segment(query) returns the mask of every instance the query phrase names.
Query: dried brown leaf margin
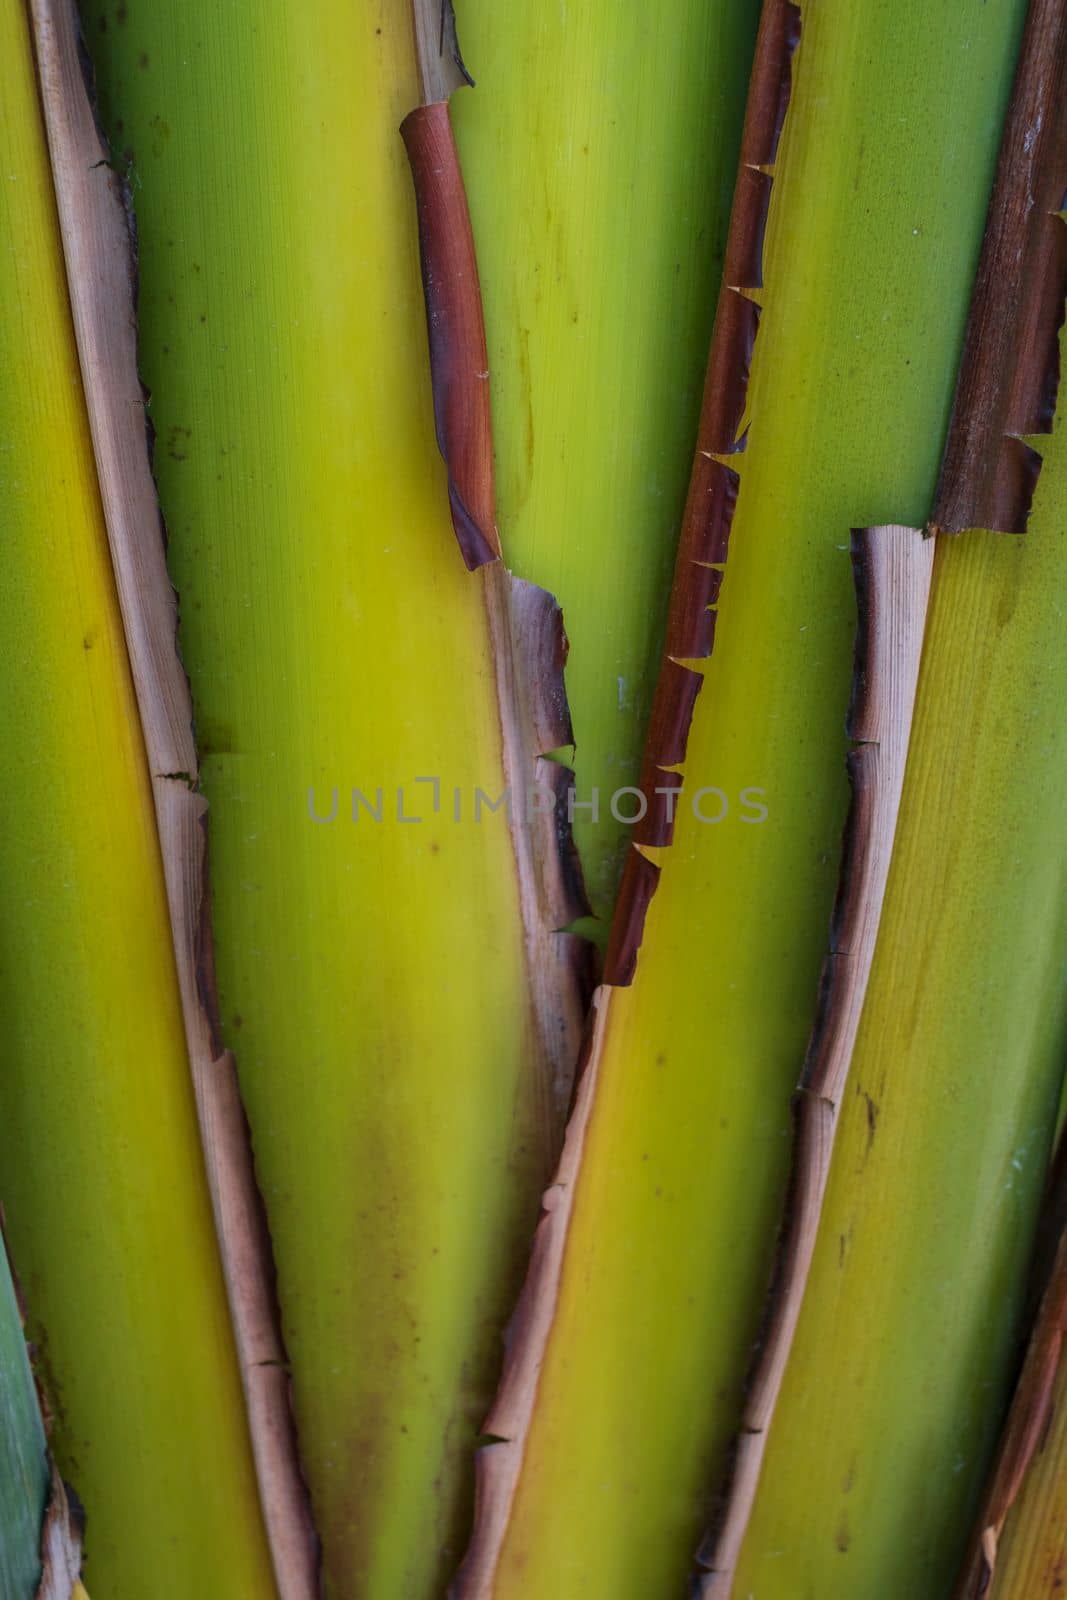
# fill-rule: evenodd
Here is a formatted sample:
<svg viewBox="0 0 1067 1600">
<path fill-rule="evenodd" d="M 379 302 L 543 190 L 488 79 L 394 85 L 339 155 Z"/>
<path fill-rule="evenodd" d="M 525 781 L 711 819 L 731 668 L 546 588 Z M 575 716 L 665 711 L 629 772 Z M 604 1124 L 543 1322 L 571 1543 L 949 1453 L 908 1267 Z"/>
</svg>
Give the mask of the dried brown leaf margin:
<svg viewBox="0 0 1067 1600">
<path fill-rule="evenodd" d="M 854 744 L 847 761 L 852 797 L 829 951 L 824 967 L 819 1010 L 794 1106 L 795 1136 L 792 1182 L 767 1318 L 750 1382 L 721 1518 L 697 1559 L 708 1568 L 693 1583 L 700 1600 L 727 1600 L 758 1485 L 769 1430 L 790 1353 L 816 1243 L 838 1119 L 868 985 L 891 863 L 907 760 L 933 570 L 935 541 L 916 529 L 898 524 L 854 531 L 852 548 L 859 616 L 853 695 L 846 731 Z"/>
<path fill-rule="evenodd" d="M 51 1490 L 42 1525 L 40 1545 L 41 1574 L 33 1600 L 76 1600 L 86 1594 L 80 1580 L 82 1557 L 82 1521 L 79 1509 L 53 1464 L 51 1475 Z"/>
<path fill-rule="evenodd" d="M 795 1103 L 795 1138 L 791 1182 L 764 1325 L 749 1380 L 742 1427 L 716 1519 L 698 1554 L 693 1590 L 699 1600 L 727 1600 L 757 1491 L 768 1436 L 803 1303 L 830 1168 L 838 1110 L 846 1084 L 874 955 L 901 798 L 933 571 L 936 536 L 978 526 L 1001 532 L 1023 532 L 1040 466 L 1039 454 L 1017 434 L 1051 431 L 1059 378 L 1058 339 L 1067 274 L 1067 241 L 1060 216 L 1067 173 L 1067 0 L 1031 0 L 1009 103 L 931 522 L 924 531 L 892 525 L 852 535 L 860 621 L 848 735 L 859 743 L 847 761 L 853 796 L 817 1014 Z M 894 574 L 887 562 L 892 540 L 903 539 L 904 565 Z"/>
<path fill-rule="evenodd" d="M 1067 1228 L 1062 1233 L 999 1446 L 997 1458 L 955 1593 L 955 1600 L 978 1600 L 990 1590 L 996 1569 L 1000 1538 L 1009 1515 L 1020 1495 L 1029 1472 L 1044 1443 L 1052 1413 L 1057 1378 L 1062 1369 L 1067 1323 Z M 1063 1199 L 1061 1172 L 1059 1200 Z"/>
<path fill-rule="evenodd" d="M 207 803 L 200 792 L 190 691 L 178 653 L 176 599 L 167 573 L 163 527 L 151 470 L 144 398 L 137 369 L 135 254 L 125 192 L 109 161 L 87 88 L 74 0 L 30 0 L 30 13 L 76 339 L 113 565 L 152 783 L 189 1059 L 263 1510 L 281 1600 L 313 1600 L 319 1592 L 318 1547 L 298 1458 L 286 1357 L 277 1311 L 272 1254 L 233 1057 L 218 1037 L 206 856 Z"/>
</svg>

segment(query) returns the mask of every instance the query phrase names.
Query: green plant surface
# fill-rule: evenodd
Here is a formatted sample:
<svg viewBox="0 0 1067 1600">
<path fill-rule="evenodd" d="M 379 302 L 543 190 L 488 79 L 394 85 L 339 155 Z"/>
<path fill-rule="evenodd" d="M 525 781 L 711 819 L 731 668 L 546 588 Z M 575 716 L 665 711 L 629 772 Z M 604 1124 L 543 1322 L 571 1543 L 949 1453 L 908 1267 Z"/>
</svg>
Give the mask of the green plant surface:
<svg viewBox="0 0 1067 1600">
<path fill-rule="evenodd" d="M 418 98 L 409 8 L 232 4 L 133 2 L 83 10 L 116 159 L 129 161 L 141 242 L 141 345 L 158 441 L 156 457 L 211 816 L 211 875 L 223 1033 L 236 1054 L 273 1241 L 301 1447 L 331 1595 L 436 1595 L 459 1558 L 472 1490 L 472 1457 L 542 1188 L 555 1159 L 568 1084 L 549 1081 L 532 1021 L 513 849 L 503 812 L 473 817 L 475 787 L 496 799 L 503 787 L 499 714 L 480 575 L 465 572 L 450 523 L 445 475 L 435 446 L 413 192 L 397 127 Z M 352 810 L 352 789 L 383 803 L 382 821 Z"/>
<path fill-rule="evenodd" d="M 925 518 L 934 489 L 1024 4 L 1019 1 L 824 0 L 806 7 L 768 225 L 760 326 L 749 393 L 749 433 L 716 634 L 684 761 L 686 794 L 714 785 L 732 808 L 720 825 L 699 823 L 685 800 L 649 913 L 634 986 L 611 993 L 606 1035 L 535 1408 L 493 1590 L 499 1600 L 590 1592 L 643 1600 L 680 1593 L 738 1421 L 741 1388 L 766 1291 L 790 1151 L 790 1106 L 814 1012 L 846 807 L 844 720 L 852 674 L 855 610 L 848 544 L 852 525 Z M 793 1460 L 790 1478 L 800 1515 L 823 1423 L 810 1415 L 803 1458 Z M 740 790 L 762 788 L 767 820 L 745 824 Z M 789 1587 L 797 1566 L 782 1560 L 780 1582 Z M 885 1400 L 903 1410 L 899 1388 Z"/>
<path fill-rule="evenodd" d="M 1062 823 L 1067 754 L 1063 587 L 1067 570 L 1067 434 L 1061 425 L 1049 441 L 1027 533 L 1016 537 L 974 531 L 939 542 L 909 766 L 881 932 L 842 1117 L 813 1269 L 737 1580 L 737 1593 L 773 1597 L 940 1596 L 948 1592 L 963 1552 L 1015 1370 L 1030 1244 L 1056 1122 L 1067 1035 L 1067 846 Z"/>
<path fill-rule="evenodd" d="M 53 1414 L 51 1443 L 61 1472 L 78 1487 L 91 1527 L 86 1581 L 99 1595 L 246 1600 L 273 1592 L 189 1080 L 150 788 L 113 584 L 83 399 L 25 9 L 19 0 L 1 0 L 2 90 L 0 97 L 0 700 L 7 802 L 0 846 L 0 1203 L 29 1308 L 28 1332 Z"/>
<path fill-rule="evenodd" d="M 474 223 L 487 326 L 495 429 L 498 513 L 505 558 L 516 572 L 548 588 L 561 602 L 571 642 L 567 682 L 576 733 L 575 765 L 579 802 L 599 791 L 600 814 L 576 810 L 576 834 L 593 906 L 609 919 L 627 833 L 608 808 L 614 791 L 635 784 L 663 629 L 665 601 L 686 487 L 733 184 L 758 7 L 743 0 L 669 0 L 658 7 L 587 4 L 580 7 L 501 5 L 489 0 L 464 0 L 458 11 L 461 45 L 478 87 L 454 96 L 452 107 Z"/>
<path fill-rule="evenodd" d="M 34 1594 L 39 1579 L 41 1526 L 49 1496 L 50 1480 L 46 1440 L 6 1254 L 0 1248 L 0 1594 L 7 1600 L 21 1600 Z"/>
</svg>

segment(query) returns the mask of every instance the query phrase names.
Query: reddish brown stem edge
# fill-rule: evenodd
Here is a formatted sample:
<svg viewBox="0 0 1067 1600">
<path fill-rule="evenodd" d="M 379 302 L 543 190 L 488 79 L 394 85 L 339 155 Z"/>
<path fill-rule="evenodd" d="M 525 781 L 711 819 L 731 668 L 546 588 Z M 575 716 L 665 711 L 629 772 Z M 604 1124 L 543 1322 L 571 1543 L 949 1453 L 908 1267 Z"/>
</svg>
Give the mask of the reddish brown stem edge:
<svg viewBox="0 0 1067 1600">
<path fill-rule="evenodd" d="M 1043 1444 L 1052 1411 L 1054 1391 L 1064 1355 L 1064 1339 L 1067 1334 L 1067 1227 L 1062 1226 L 1067 1198 L 1067 1143 L 1061 1139 L 1044 1208 L 1045 1216 L 1061 1229 L 1050 1270 L 1046 1253 L 1039 1248 L 1035 1265 L 1037 1280 L 1046 1279 L 1021 1372 L 998 1447 L 996 1459 L 954 1594 L 954 1600 L 982 1600 L 992 1586 L 1001 1535 L 1009 1516 L 1020 1495 L 1032 1465 Z"/>
<path fill-rule="evenodd" d="M 795 1134 L 792 1175 L 770 1293 L 748 1380 L 741 1426 L 714 1525 L 697 1557 L 704 1570 L 693 1579 L 692 1593 L 701 1600 L 726 1600 L 732 1591 L 735 1570 L 756 1495 L 768 1435 L 788 1363 L 815 1250 L 836 1131 L 869 981 L 891 862 L 905 773 L 933 570 L 934 540 L 915 528 L 891 525 L 853 531 L 852 554 L 858 601 L 858 623 L 852 697 L 846 730 L 854 745 L 846 761 L 852 796 L 819 1006 L 794 1104 Z"/>
<path fill-rule="evenodd" d="M 85 52 L 73 0 L 30 0 L 29 9 L 79 359 L 110 550 L 152 787 L 192 1081 L 268 1543 L 281 1600 L 314 1600 L 319 1591 L 318 1545 L 299 1461 L 286 1355 L 277 1305 L 273 1256 L 234 1059 L 219 1040 L 206 859 L 207 808 L 199 784 L 190 690 L 178 652 L 176 604 L 166 565 L 164 527 L 151 469 L 144 397 L 138 373 L 136 334 L 136 249 L 128 194 L 113 169 L 94 113 Z"/>
<path fill-rule="evenodd" d="M 438 446 L 448 473 L 448 492 L 454 530 L 466 566 L 471 571 L 502 556 L 495 520 L 488 359 L 482 302 L 470 214 L 447 102 L 419 106 L 406 117 L 400 128 L 411 167 L 416 200 L 422 278 L 428 334 L 433 405 Z"/>
<path fill-rule="evenodd" d="M 764 234 L 773 183 L 772 173 L 789 100 L 793 56 L 800 37 L 800 10 L 791 0 L 765 0 L 758 33 L 725 254 L 723 282 L 715 316 L 695 457 L 682 524 L 670 599 L 664 650 L 652 707 L 640 782 L 647 808 L 634 830 L 623 873 L 605 960 L 604 983 L 624 987 L 633 982 L 648 907 L 659 881 L 660 867 L 644 853 L 645 848 L 669 846 L 673 840 L 674 814 L 683 778 L 673 769 L 684 761 L 692 716 L 703 681 L 700 672 L 684 663 L 711 657 L 714 641 L 716 611 L 740 481 L 730 460 L 744 451 L 748 437 L 741 433 L 760 312 L 749 292 L 762 288 Z"/>
<path fill-rule="evenodd" d="M 1060 374 L 1058 331 L 1063 320 L 1067 267 L 1067 234 L 1061 217 L 1067 185 L 1067 0 L 1031 0 L 1003 134 L 932 521 L 935 532 L 975 528 L 1019 533 L 1025 530 L 1042 459 L 1026 438 L 1051 431 Z"/>
<path fill-rule="evenodd" d="M 575 743 L 564 680 L 568 643 L 560 607 L 550 593 L 505 571 L 496 522 L 487 344 L 472 225 L 447 99 L 418 106 L 400 126 L 411 167 L 416 205 L 436 438 L 445 465 L 452 525 L 466 567 L 481 574 L 500 724 L 501 747 L 523 930 L 530 1010 L 543 1076 L 538 1092 L 549 1176 L 558 1156 L 593 980 L 593 945 L 568 930 L 591 912 L 565 806 L 574 774 L 546 754 Z"/>
<path fill-rule="evenodd" d="M 504 1373 L 484 1431 L 500 1439 L 478 1451 L 475 1522 L 470 1546 L 450 1592 L 454 1600 L 489 1600 L 507 1528 L 536 1400 L 545 1348 L 552 1326 L 588 1121 L 595 1098 L 613 987 L 630 983 L 647 907 L 660 873 L 638 846 L 671 842 L 670 809 L 653 792 L 665 767 L 682 761 L 701 676 L 683 663 L 711 654 L 714 613 L 739 478 L 726 461 L 745 447 L 740 433 L 759 312 L 744 290 L 761 287 L 763 234 L 775 160 L 789 97 L 792 59 L 799 37 L 799 8 L 789 0 L 765 0 L 757 41 L 727 245 L 725 278 L 717 309 L 693 471 L 677 557 L 663 662 L 651 722 L 642 782 L 651 808 L 628 858 L 602 985 L 594 996 L 577 1076 L 577 1090 L 558 1171 L 546 1194 L 526 1280 L 507 1333 Z"/>
</svg>

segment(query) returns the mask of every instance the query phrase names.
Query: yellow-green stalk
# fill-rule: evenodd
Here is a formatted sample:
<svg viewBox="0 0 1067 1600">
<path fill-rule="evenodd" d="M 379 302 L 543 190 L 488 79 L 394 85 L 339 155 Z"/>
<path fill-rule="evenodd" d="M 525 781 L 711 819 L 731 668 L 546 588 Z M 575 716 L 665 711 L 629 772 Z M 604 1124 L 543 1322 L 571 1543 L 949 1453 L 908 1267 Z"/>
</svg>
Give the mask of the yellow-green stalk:
<svg viewBox="0 0 1067 1600">
<path fill-rule="evenodd" d="M 607 928 L 628 832 L 610 811 L 614 791 L 637 783 L 677 535 L 685 494 L 730 205 L 758 7 L 745 0 L 669 0 L 661 5 L 503 6 L 491 0 L 462 0 L 458 13 L 461 45 L 477 88 L 451 101 L 475 230 L 489 343 L 499 521 L 506 559 L 517 571 L 551 589 L 562 606 L 571 642 L 567 681 L 577 741 L 575 830 L 592 904 Z"/>
<path fill-rule="evenodd" d="M 5 532 L 0 544 L 0 722 L 4 726 L 7 804 L 0 848 L 0 1202 L 29 1308 L 28 1332 L 52 1413 L 51 1441 L 59 1468 L 77 1487 L 92 1528 L 86 1582 L 101 1595 L 186 1598 L 207 1589 L 224 1600 L 272 1595 L 272 1582 L 191 1094 L 150 789 L 111 571 L 75 346 L 26 10 L 17 0 L 0 4 L 3 90 L 0 111 L 0 510 Z"/>
<path fill-rule="evenodd" d="M 507 762 L 480 576 L 462 570 L 433 432 L 413 200 L 397 127 L 419 98 L 408 6 L 382 14 L 332 0 L 308 13 L 279 3 L 232 8 L 135 2 L 82 10 L 116 160 L 128 161 L 141 243 L 140 341 L 158 440 L 156 460 L 196 707 L 203 785 L 211 806 L 213 907 L 224 1035 L 237 1057 L 272 1234 L 303 1456 L 332 1593 L 433 1594 L 459 1561 L 469 1512 L 473 1454 L 543 1184 L 553 1169 L 577 1046 L 574 1008 L 535 1009 L 513 845 L 502 813 L 476 812 L 476 789 L 498 801 Z M 694 120 L 732 146 L 741 84 L 699 112 L 692 80 L 676 134 L 669 101 L 634 79 L 633 94 L 662 117 L 662 164 L 676 140 L 687 164 Z M 672 312 L 662 262 L 644 267 L 643 371 Z M 628 22 L 610 58 L 622 84 L 644 67 Z M 725 211 L 721 182 L 711 181 L 703 222 L 709 262 Z M 644 620 L 650 601 L 645 567 L 634 574 L 630 605 Z M 597 299 L 601 262 L 585 257 L 583 303 Z M 615 526 L 600 527 L 603 565 L 618 561 Z M 741 7 L 731 0 L 723 36 L 742 41 Z M 704 331 L 671 362 L 700 365 Z M 525 559 L 522 577 L 555 580 Z M 640 457 L 645 435 L 616 446 Z M 584 177 L 567 204 L 583 210 Z M 707 63 L 709 35 L 693 21 Z"/>
<path fill-rule="evenodd" d="M 853 3 L 804 5 L 793 87 L 775 172 L 761 276 L 734 280 L 763 304 L 746 407 L 747 447 L 726 459 L 741 477 L 714 643 L 689 737 L 673 845 L 648 852 L 661 868 L 631 986 L 607 989 L 590 1080 L 547 1228 L 566 1218 L 555 1277 L 525 1310 L 519 1337 L 534 1400 L 525 1420 L 504 1404 L 492 1413 L 487 1461 L 515 1458 L 507 1496 L 490 1497 L 465 1592 L 512 1600 L 589 1591 L 638 1600 L 679 1593 L 722 1475 L 767 1289 L 790 1151 L 790 1107 L 814 1011 L 846 802 L 844 721 L 852 674 L 855 618 L 848 529 L 891 519 L 923 521 L 934 492 L 1023 5 Z M 793 1462 L 798 1511 L 811 1474 Z M 795 1581 L 795 1568 L 783 1561 L 781 1583 Z M 766 815 L 745 803 L 754 788 Z M 822 1440 L 812 1419 L 805 1440 Z"/>
</svg>

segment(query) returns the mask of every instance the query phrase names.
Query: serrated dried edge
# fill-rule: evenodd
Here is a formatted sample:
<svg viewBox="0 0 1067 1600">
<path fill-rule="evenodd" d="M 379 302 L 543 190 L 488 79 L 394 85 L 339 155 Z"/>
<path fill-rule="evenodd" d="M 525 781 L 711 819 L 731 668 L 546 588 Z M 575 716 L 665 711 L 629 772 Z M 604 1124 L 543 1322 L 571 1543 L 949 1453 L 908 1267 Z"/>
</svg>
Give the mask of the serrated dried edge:
<svg viewBox="0 0 1067 1600">
<path fill-rule="evenodd" d="M 577 1179 L 597 1085 L 597 1074 L 612 992 L 601 985 L 593 996 L 573 1110 L 568 1122 L 559 1166 L 554 1180 L 545 1193 L 526 1280 L 505 1338 L 506 1357 L 503 1377 L 483 1431 L 495 1441 L 482 1447 L 476 1455 L 476 1505 L 474 1535 L 462 1566 L 449 1592 L 457 1600 L 490 1595 L 521 1467 L 522 1452 L 535 1405 L 542 1362 L 556 1304 Z"/>
<path fill-rule="evenodd" d="M 39 85 L 48 139 L 77 345 L 113 566 L 152 784 L 190 1065 L 264 1517 L 281 1600 L 313 1600 L 319 1592 L 318 1547 L 299 1463 L 284 1346 L 277 1312 L 273 1261 L 233 1059 L 218 1040 L 206 868 L 206 801 L 199 792 L 190 689 L 177 651 L 176 602 L 166 567 L 163 527 L 151 470 L 143 392 L 137 370 L 134 254 L 125 194 L 96 123 L 86 80 L 74 0 L 29 0 Z"/>
<path fill-rule="evenodd" d="M 579 1064 L 575 1100 L 555 1181 L 546 1192 L 527 1277 L 507 1335 L 503 1375 L 484 1432 L 495 1440 L 477 1452 L 475 1521 L 471 1543 L 449 1593 L 453 1600 L 489 1600 L 522 1470 L 544 1358 L 553 1323 L 588 1125 L 594 1106 L 613 988 L 632 982 L 646 909 L 657 885 L 660 869 L 644 852 L 644 845 L 670 843 L 671 828 L 662 823 L 662 770 L 684 760 L 689 725 L 702 678 L 682 662 L 711 654 L 714 615 L 708 609 L 720 579 L 716 569 L 724 561 L 739 478 L 722 460 L 744 449 L 741 427 L 759 312 L 743 290 L 760 286 L 763 233 L 775 159 L 788 103 L 792 59 L 799 37 L 799 8 L 789 0 L 765 0 L 757 40 L 727 244 L 725 282 L 717 308 L 694 464 L 675 570 L 665 651 L 650 724 L 642 784 L 653 821 L 630 849 L 606 958 L 603 983 L 594 993 Z M 668 785 L 676 790 L 679 780 L 672 772 Z"/>
<path fill-rule="evenodd" d="M 691 1592 L 701 1600 L 727 1600 L 758 1485 L 768 1435 L 794 1337 L 816 1243 L 841 1102 L 847 1080 L 871 970 L 891 862 L 905 774 L 933 569 L 934 540 L 915 528 L 887 525 L 854 531 L 852 549 L 859 613 L 853 695 L 847 730 L 855 745 L 847 760 L 852 797 L 828 956 L 824 965 L 819 1009 L 794 1105 L 796 1125 L 792 1181 L 766 1319 L 747 1389 L 740 1434 L 718 1522 L 697 1559 L 710 1570 L 695 1575 Z"/>
<path fill-rule="evenodd" d="M 642 852 L 672 844 L 676 802 L 683 780 L 676 769 L 685 759 L 690 723 L 703 680 L 699 670 L 687 664 L 709 658 L 713 648 L 717 604 L 742 477 L 731 463 L 742 456 L 748 439 L 743 429 L 752 359 L 761 313 L 749 292 L 762 287 L 764 234 L 774 179 L 773 170 L 788 107 L 794 55 L 800 39 L 800 8 L 789 0 L 764 0 L 756 44 L 725 254 L 723 282 L 716 311 L 695 453 L 672 584 L 664 651 L 652 706 L 640 782 L 647 809 L 633 831 L 605 959 L 604 982 L 619 987 L 633 982 L 647 909 L 659 881 L 659 872 Z"/>
<path fill-rule="evenodd" d="M 1056 1382 L 1064 1356 L 1064 1342 L 1067 1331 L 1067 1227 L 1061 1233 L 1022 1368 L 997 1451 L 997 1456 L 954 1595 L 954 1600 L 978 1600 L 989 1591 L 994 1578 L 1001 1535 L 1009 1515 L 1021 1493 L 1031 1467 L 1044 1442 L 1052 1410 Z M 1062 1216 L 1064 1198 L 1063 1145 L 1057 1160 L 1058 1178 L 1054 1178 L 1046 1208 Z"/>
<path fill-rule="evenodd" d="M 1042 459 L 1028 439 L 1051 430 L 1059 381 L 1059 340 L 1067 281 L 1067 236 L 1061 215 L 1067 188 L 1067 0 L 1031 0 L 1004 128 L 932 523 L 935 531 L 957 531 L 977 527 L 1006 532 L 1024 532 Z"/>
<path fill-rule="evenodd" d="M 466 566 L 481 584 L 492 656 L 511 839 L 515 859 L 531 1017 L 541 1071 L 535 1092 L 551 1172 L 570 1101 L 590 991 L 593 946 L 565 929 L 590 911 L 566 813 L 569 770 L 543 757 L 575 742 L 563 679 L 568 646 L 561 610 L 549 592 L 514 576 L 504 567 L 495 517 L 488 359 L 475 249 L 467 200 L 447 102 L 422 105 L 407 116 L 400 128 L 410 162 L 415 192 L 437 442 L 446 467 L 453 528 Z"/>
</svg>

